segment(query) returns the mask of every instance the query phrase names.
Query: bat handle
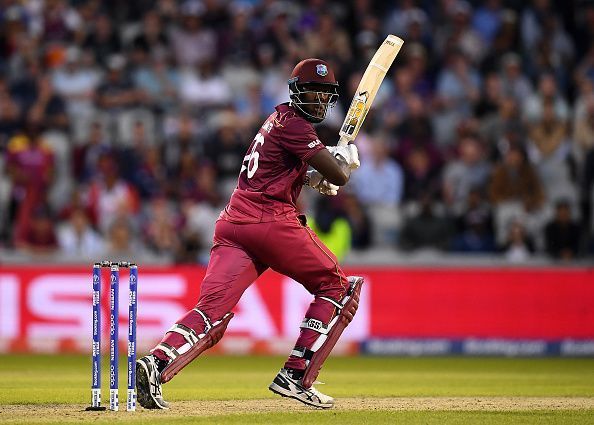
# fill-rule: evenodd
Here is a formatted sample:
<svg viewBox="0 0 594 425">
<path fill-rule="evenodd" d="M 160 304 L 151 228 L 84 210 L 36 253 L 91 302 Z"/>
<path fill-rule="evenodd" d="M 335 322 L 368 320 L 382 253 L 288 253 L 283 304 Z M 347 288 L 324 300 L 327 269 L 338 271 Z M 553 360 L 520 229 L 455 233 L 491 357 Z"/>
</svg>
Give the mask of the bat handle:
<svg viewBox="0 0 594 425">
<path fill-rule="evenodd" d="M 337 144 L 339 146 L 347 146 L 349 142 L 349 141 L 346 137 L 342 136 L 341 136 Z"/>
</svg>

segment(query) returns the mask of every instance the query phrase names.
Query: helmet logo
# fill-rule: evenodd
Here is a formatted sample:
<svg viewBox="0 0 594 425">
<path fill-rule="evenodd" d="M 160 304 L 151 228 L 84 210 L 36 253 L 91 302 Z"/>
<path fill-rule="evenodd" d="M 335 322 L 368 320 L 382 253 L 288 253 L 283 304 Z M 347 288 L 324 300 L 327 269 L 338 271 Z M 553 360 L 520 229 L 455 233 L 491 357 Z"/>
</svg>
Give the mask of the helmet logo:
<svg viewBox="0 0 594 425">
<path fill-rule="evenodd" d="M 316 73 L 319 75 L 323 77 L 327 75 L 328 73 L 327 66 L 323 64 L 319 64 L 317 65 L 316 66 Z"/>
</svg>

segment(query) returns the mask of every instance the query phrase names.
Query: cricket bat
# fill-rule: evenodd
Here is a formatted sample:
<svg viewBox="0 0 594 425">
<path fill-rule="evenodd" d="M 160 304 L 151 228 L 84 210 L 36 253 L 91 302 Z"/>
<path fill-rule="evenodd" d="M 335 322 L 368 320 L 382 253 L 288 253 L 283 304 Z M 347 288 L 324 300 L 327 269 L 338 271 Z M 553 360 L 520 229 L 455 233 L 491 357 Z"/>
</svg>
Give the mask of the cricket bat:
<svg viewBox="0 0 594 425">
<path fill-rule="evenodd" d="M 393 35 L 388 35 L 375 54 L 363 75 L 339 132 L 340 139 L 338 143 L 339 146 L 345 146 L 350 142 L 354 141 L 364 120 L 371 106 L 379 88 L 385 76 L 400 50 L 404 41 L 398 37 Z"/>
</svg>

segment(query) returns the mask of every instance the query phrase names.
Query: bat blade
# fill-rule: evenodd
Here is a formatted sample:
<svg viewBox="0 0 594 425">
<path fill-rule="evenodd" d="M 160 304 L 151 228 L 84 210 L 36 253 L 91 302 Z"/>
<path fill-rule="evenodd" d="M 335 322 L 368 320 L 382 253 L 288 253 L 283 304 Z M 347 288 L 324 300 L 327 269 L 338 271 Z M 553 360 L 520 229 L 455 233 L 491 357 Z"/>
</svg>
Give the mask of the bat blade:
<svg viewBox="0 0 594 425">
<path fill-rule="evenodd" d="M 339 135 L 339 144 L 344 146 L 355 139 L 361 127 L 385 76 L 400 50 L 404 41 L 398 37 L 393 35 L 388 35 L 376 52 L 364 73 L 352 101 L 340 130 Z"/>
</svg>

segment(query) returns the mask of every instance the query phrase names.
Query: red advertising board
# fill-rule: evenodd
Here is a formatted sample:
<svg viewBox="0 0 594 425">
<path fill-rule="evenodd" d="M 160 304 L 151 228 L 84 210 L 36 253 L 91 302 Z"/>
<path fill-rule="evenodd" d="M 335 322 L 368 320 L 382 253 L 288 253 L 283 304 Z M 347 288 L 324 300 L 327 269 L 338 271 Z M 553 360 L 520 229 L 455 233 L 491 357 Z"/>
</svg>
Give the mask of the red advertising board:
<svg viewBox="0 0 594 425">
<path fill-rule="evenodd" d="M 594 339 L 594 272 L 589 269 L 462 269 L 364 268 L 348 270 L 350 274 L 360 274 L 366 278 L 359 313 L 345 334 L 344 342 L 353 343 L 373 338 L 444 338 L 453 339 L 476 338 L 537 339 L 551 341 L 570 339 Z M 24 350 L 41 351 L 86 350 L 90 347 L 91 315 L 91 267 L 3 267 L 0 271 L 0 352 Z M 235 310 L 236 314 L 221 345 L 222 350 L 245 351 L 287 351 L 299 331 L 298 326 L 311 299 L 311 295 L 291 279 L 269 271 L 247 290 Z M 141 348 L 155 343 L 177 318 L 195 305 L 204 271 L 202 267 L 140 267 L 138 291 L 138 335 Z M 127 272 L 122 269 L 120 281 L 120 327 L 126 329 Z M 107 275 L 105 273 L 103 297 L 107 296 Z M 106 297 L 103 304 L 104 318 L 108 317 Z"/>
</svg>

